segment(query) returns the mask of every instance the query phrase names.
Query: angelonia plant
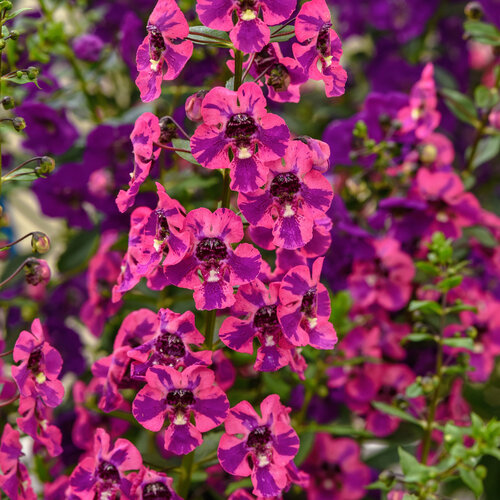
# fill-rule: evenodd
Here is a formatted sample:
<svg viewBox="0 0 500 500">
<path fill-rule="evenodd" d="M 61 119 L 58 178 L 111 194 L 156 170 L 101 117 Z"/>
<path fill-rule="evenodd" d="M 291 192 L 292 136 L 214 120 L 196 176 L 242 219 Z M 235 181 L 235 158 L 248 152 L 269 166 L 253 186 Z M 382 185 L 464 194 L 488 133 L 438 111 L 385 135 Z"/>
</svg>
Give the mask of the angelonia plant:
<svg viewBox="0 0 500 500">
<path fill-rule="evenodd" d="M 500 323 L 500 220 L 489 200 L 500 143 L 498 27 L 488 21 L 488 2 L 463 4 L 449 19 L 458 19 L 460 43 L 468 45 L 471 68 L 479 72 L 471 89 L 459 85 L 460 67 L 445 73 L 431 56 L 449 28 L 440 8 L 409 1 L 399 11 L 390 0 L 360 1 L 358 13 L 347 2 L 248 0 L 68 2 L 41 0 L 33 12 L 0 0 L 1 191 L 1 259 L 5 261 L 0 282 L 0 489 L 9 499 L 156 500 L 164 499 L 315 500 L 495 498 L 500 456 L 499 387 Z M 363 45 L 358 29 L 381 39 L 379 52 L 395 54 L 382 37 L 389 31 L 418 70 L 405 90 L 375 90 L 386 75 L 374 76 L 371 92 L 363 83 L 372 70 L 355 50 Z M 18 199 L 34 228 L 19 236 Z M 31 246 L 26 253 L 21 246 L 30 237 Z"/>
</svg>

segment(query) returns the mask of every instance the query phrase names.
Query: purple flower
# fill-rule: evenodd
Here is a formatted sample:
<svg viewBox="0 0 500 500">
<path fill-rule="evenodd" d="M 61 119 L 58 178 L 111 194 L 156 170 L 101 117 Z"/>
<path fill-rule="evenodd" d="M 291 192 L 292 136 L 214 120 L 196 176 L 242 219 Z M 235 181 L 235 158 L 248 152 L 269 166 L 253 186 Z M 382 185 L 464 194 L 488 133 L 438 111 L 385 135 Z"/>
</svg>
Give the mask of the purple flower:
<svg viewBox="0 0 500 500">
<path fill-rule="evenodd" d="M 263 400 L 260 407 L 262 417 L 259 416 L 250 403 L 244 400 L 231 409 L 225 423 L 226 432 L 221 438 L 218 450 L 218 457 L 221 465 L 225 471 L 233 475 L 245 477 L 250 475 L 254 487 L 253 494 L 263 497 L 272 497 L 279 496 L 289 483 L 287 472 L 287 466 L 293 459 L 299 450 L 299 439 L 295 431 L 290 425 L 288 414 L 290 410 L 282 405 L 278 395 L 272 394 Z"/>
<path fill-rule="evenodd" d="M 278 320 L 277 309 L 280 304 L 278 295 L 280 283 L 276 282 L 269 285 L 269 289 L 258 279 L 249 284 L 240 286 L 236 295 L 236 300 L 231 310 L 231 316 L 225 319 L 220 329 L 219 334 L 221 341 L 230 348 L 239 352 L 253 354 L 253 340 L 256 336 L 261 344 L 257 351 L 257 357 L 254 367 L 257 371 L 274 371 L 293 363 L 294 346 L 287 332 L 283 331 Z"/>
<path fill-rule="evenodd" d="M 231 245 L 240 241 L 243 237 L 243 225 L 241 219 L 232 211 L 224 208 L 218 209 L 213 213 L 204 207 L 189 212 L 185 220 L 184 231 L 191 231 L 193 242 L 191 249 L 178 264 L 165 267 L 165 276 L 170 284 L 194 290 L 194 301 L 197 309 L 220 309 L 231 306 L 235 300 L 232 287 L 252 282 L 257 276 L 261 266 L 262 259 L 257 249 L 248 243 L 239 244 L 233 251 Z"/>
<path fill-rule="evenodd" d="M 212 169 L 231 168 L 231 189 L 241 192 L 253 191 L 265 183 L 268 170 L 265 163 L 284 156 L 289 137 L 289 131 L 283 119 L 266 111 L 266 100 L 259 86 L 251 81 L 242 85 L 237 92 L 220 87 L 213 88 L 204 98 L 201 111 L 204 123 L 197 128 L 191 140 L 191 147 L 194 157 L 206 168 Z M 231 162 L 229 154 L 230 149 L 234 158 Z"/>
<path fill-rule="evenodd" d="M 152 431 L 157 432 L 161 430 L 167 417 L 170 423 L 165 431 L 165 437 L 164 446 L 166 450 L 178 455 L 183 455 L 189 453 L 202 443 L 202 432 L 206 432 L 220 425 L 226 417 L 229 407 L 227 397 L 221 389 L 213 385 L 215 380 L 215 375 L 210 369 L 199 366 L 192 366 L 185 368 L 181 373 L 171 366 L 155 366 L 150 368 L 146 374 L 147 385 L 138 393 L 133 403 L 132 412 L 137 421 L 146 428 Z M 195 425 L 190 422 L 191 414 L 194 415 Z"/>
<path fill-rule="evenodd" d="M 141 92 L 141 98 L 145 103 L 157 99 L 161 93 L 161 80 L 175 80 L 191 56 L 193 49 L 192 41 L 185 40 L 189 33 L 189 27 L 184 15 L 174 0 L 159 0 L 149 18 L 147 28 L 148 34 L 137 50 L 137 69 L 139 73 L 136 83 Z"/>
<path fill-rule="evenodd" d="M 291 141 L 283 159 L 269 164 L 269 171 L 267 181 L 263 189 L 258 189 L 249 193 L 240 193 L 238 200 L 238 205 L 247 220 L 254 226 L 271 229 L 273 234 L 273 244 L 279 247 L 292 250 L 305 246 L 313 238 L 313 228 L 315 219 L 322 218 L 330 206 L 333 196 L 333 190 L 330 184 L 323 175 L 316 170 L 311 170 L 312 164 L 311 156 L 306 145 L 299 141 Z"/>
<path fill-rule="evenodd" d="M 64 390 L 61 382 L 57 379 L 62 367 L 62 359 L 58 351 L 52 347 L 45 341 L 42 326 L 39 319 L 35 319 L 31 326 L 32 332 L 26 331 L 21 332 L 14 347 L 13 358 L 16 363 L 21 361 L 20 365 L 12 366 L 12 375 L 18 385 L 21 397 L 40 397 L 45 404 L 50 407 L 58 406 L 62 401 Z"/>
<path fill-rule="evenodd" d="M 10 499 L 36 500 L 38 498 L 32 489 L 30 476 L 25 465 L 19 462 L 19 458 L 24 455 L 21 450 L 20 436 L 19 432 L 14 430 L 8 422 L 4 427 L 0 444 L 0 468 L 4 474 L 0 476 L 0 487 Z"/>
<path fill-rule="evenodd" d="M 79 59 L 91 62 L 96 62 L 100 59 L 101 53 L 104 43 L 101 38 L 94 34 L 85 34 L 78 37 L 73 40 L 72 46 L 76 56 Z"/>
<path fill-rule="evenodd" d="M 340 58 L 342 54 L 342 47 L 341 42 L 337 34 L 332 28 L 330 12 L 325 0 L 312 0 L 303 4 L 295 23 L 295 33 L 298 41 L 306 44 L 293 43 L 293 50 L 294 56 L 311 79 L 324 81 L 327 98 L 342 95 L 345 91 L 345 85 L 347 78 L 347 74 L 340 64 Z"/>
<path fill-rule="evenodd" d="M 204 25 L 213 29 L 230 32 L 230 38 L 236 48 L 246 53 L 258 52 L 270 41 L 270 31 L 268 26 L 279 24 L 289 18 L 296 6 L 295 0 L 284 0 L 280 3 L 273 0 L 258 0 L 244 1 L 222 0 L 198 0 L 196 10 L 201 21 Z M 235 12 L 237 21 L 233 26 L 233 12 Z M 258 17 L 261 9 L 262 11 L 263 21 Z"/>
<path fill-rule="evenodd" d="M 281 304 L 277 310 L 278 318 L 282 328 L 289 340 L 296 345 L 311 345 L 318 349 L 333 349 L 337 341 L 337 336 L 333 325 L 329 322 L 331 310 L 330 305 L 330 298 L 326 287 L 319 282 L 324 258 L 319 258 L 314 261 L 311 272 L 307 266 L 303 265 L 292 268 L 283 278 L 279 293 Z"/>
<path fill-rule="evenodd" d="M 23 141 L 23 146 L 40 156 L 47 155 L 57 155 L 65 153 L 74 143 L 78 137 L 78 133 L 76 129 L 67 118 L 65 110 L 56 110 L 40 102 L 26 101 L 16 109 L 17 114 L 25 119 L 26 125 L 25 132 L 28 138 Z"/>
<path fill-rule="evenodd" d="M 354 440 L 346 438 L 334 438 L 327 434 L 319 433 L 316 437 L 313 449 L 301 468 L 310 474 L 310 479 L 307 494 L 309 500 L 357 500 L 363 498 L 366 492 L 364 488 L 372 482 L 370 470 L 360 459 L 361 450 L 359 446 Z"/>
<path fill-rule="evenodd" d="M 139 473 L 134 477 L 132 487 L 132 494 L 131 498 L 135 498 L 143 500 L 182 500 L 181 497 L 176 494 L 173 488 L 173 479 L 160 472 L 143 467 Z"/>
<path fill-rule="evenodd" d="M 70 487 L 68 494 L 72 494 L 79 498 L 113 498 L 119 491 L 126 497 L 130 492 L 131 484 L 127 475 L 134 470 L 139 470 L 142 466 L 141 454 L 133 444 L 124 439 L 118 439 L 111 449 L 110 444 L 110 436 L 100 427 L 95 436 L 93 453 L 81 460 L 70 476 Z"/>
<path fill-rule="evenodd" d="M 149 368 L 156 365 L 172 366 L 176 369 L 193 365 L 210 365 L 212 355 L 211 351 L 202 351 L 194 352 L 190 350 L 189 345 L 201 346 L 204 340 L 203 335 L 196 329 L 194 314 L 190 311 L 180 314 L 167 309 L 160 309 L 154 327 L 143 336 L 143 343 L 127 352 L 128 356 L 132 359 L 131 374 L 132 378 L 143 380 L 146 373 Z M 124 322 L 133 315 L 129 315 Z M 134 317 L 135 321 L 140 318 Z"/>
</svg>

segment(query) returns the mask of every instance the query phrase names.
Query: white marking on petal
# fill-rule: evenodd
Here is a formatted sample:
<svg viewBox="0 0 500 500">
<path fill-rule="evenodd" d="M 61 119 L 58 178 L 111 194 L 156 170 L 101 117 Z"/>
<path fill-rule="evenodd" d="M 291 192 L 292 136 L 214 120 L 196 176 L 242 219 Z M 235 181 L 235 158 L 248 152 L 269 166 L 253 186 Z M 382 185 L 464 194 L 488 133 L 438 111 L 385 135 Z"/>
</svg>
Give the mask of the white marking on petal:
<svg viewBox="0 0 500 500">
<path fill-rule="evenodd" d="M 252 153 L 249 148 L 245 147 L 243 147 L 238 149 L 238 158 L 241 159 L 247 159 L 251 157 L 252 155 Z"/>
<path fill-rule="evenodd" d="M 249 21 L 253 20 L 257 17 L 256 13 L 252 10 L 251 9 L 247 9 L 241 14 L 240 19 L 244 21 Z"/>
<path fill-rule="evenodd" d="M 44 373 L 41 372 L 37 374 L 35 378 L 37 383 L 40 384 L 44 383 L 47 379 Z"/>
<path fill-rule="evenodd" d="M 260 467 L 264 467 L 268 465 L 269 465 L 270 461 L 267 455 L 257 455 L 258 463 L 257 465 Z"/>
<path fill-rule="evenodd" d="M 220 280 L 219 274 L 217 270 L 213 269 L 211 269 L 209 273 L 209 275 L 207 279 L 208 282 L 216 282 Z"/>
<path fill-rule="evenodd" d="M 285 210 L 283 214 L 284 217 L 291 217 L 295 215 L 295 212 L 290 204 L 286 204 L 285 206 Z"/>
<path fill-rule="evenodd" d="M 187 424 L 187 420 L 186 415 L 181 412 L 178 412 L 175 417 L 174 421 L 173 422 L 174 425 L 185 425 Z"/>
<path fill-rule="evenodd" d="M 160 60 L 154 61 L 156 60 L 150 59 L 151 66 L 151 70 L 155 72 L 158 71 L 158 67 L 160 62 Z"/>
</svg>

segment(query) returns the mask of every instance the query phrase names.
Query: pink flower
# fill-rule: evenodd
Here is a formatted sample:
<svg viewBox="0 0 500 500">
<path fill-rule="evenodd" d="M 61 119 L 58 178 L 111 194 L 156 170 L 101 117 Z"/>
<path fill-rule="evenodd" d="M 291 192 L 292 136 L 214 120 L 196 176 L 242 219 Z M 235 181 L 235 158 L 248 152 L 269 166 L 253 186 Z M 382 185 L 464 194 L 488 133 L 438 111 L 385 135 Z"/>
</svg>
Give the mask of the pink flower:
<svg viewBox="0 0 500 500">
<path fill-rule="evenodd" d="M 100 427 L 95 436 L 93 453 L 81 460 L 70 476 L 70 487 L 68 493 L 85 500 L 90 500 L 94 498 L 112 498 L 120 491 L 125 498 L 130 494 L 131 482 L 127 476 L 134 470 L 139 470 L 142 466 L 141 454 L 133 444 L 124 439 L 118 439 L 112 448 L 110 444 L 110 436 Z"/>
<path fill-rule="evenodd" d="M 294 43 L 292 48 L 295 58 L 310 77 L 315 80 L 324 80 L 327 98 L 342 95 L 345 91 L 345 85 L 347 78 L 347 74 L 340 64 L 340 58 L 342 54 L 342 47 L 341 42 L 337 34 L 332 28 L 330 12 L 325 0 L 312 0 L 303 4 L 295 23 L 295 33 L 298 41 L 305 44 Z"/>
<path fill-rule="evenodd" d="M 299 450 L 299 439 L 295 431 L 290 425 L 288 414 L 290 410 L 282 405 L 278 395 L 273 394 L 263 400 L 260 406 L 262 418 L 258 415 L 250 403 L 244 400 L 231 409 L 225 423 L 226 432 L 221 438 L 218 450 L 219 461 L 224 470 L 231 474 L 244 477 L 251 476 L 254 494 L 263 497 L 270 497 L 279 496 L 289 483 L 289 478 L 287 474 L 287 467 Z"/>
<path fill-rule="evenodd" d="M 143 467 L 139 473 L 133 478 L 132 493 L 131 498 L 143 500 L 182 500 L 181 497 L 176 494 L 173 488 L 173 479 L 160 472 Z"/>
<path fill-rule="evenodd" d="M 306 145 L 299 141 L 291 141 L 283 160 L 279 160 L 269 164 L 269 171 L 266 184 L 263 189 L 258 189 L 248 193 L 240 193 L 238 200 L 238 205 L 246 218 L 252 226 L 272 229 L 273 239 L 272 243 L 278 247 L 291 250 L 303 247 L 312 240 L 314 223 L 315 219 L 324 218 L 333 198 L 333 188 L 323 175 L 317 171 L 311 169 L 312 165 L 311 155 Z"/>
<path fill-rule="evenodd" d="M 170 423 L 165 431 L 164 444 L 166 450 L 178 455 L 183 455 L 189 453 L 202 443 L 202 432 L 206 432 L 220 425 L 226 417 L 229 406 L 227 398 L 223 391 L 214 385 L 215 375 L 210 369 L 199 366 L 191 366 L 180 372 L 169 366 L 152 366 L 146 374 L 147 385 L 139 392 L 134 400 L 132 411 L 134 416 L 140 424 L 151 431 L 158 432 L 163 428 L 167 416 Z M 194 425 L 189 421 L 192 413 L 196 421 Z"/>
<path fill-rule="evenodd" d="M 165 267 L 165 278 L 173 285 L 194 290 L 194 301 L 197 309 L 220 309 L 231 306 L 234 302 L 233 287 L 248 283 L 255 279 L 259 272 L 262 260 L 258 250 L 250 244 L 245 243 L 241 244 L 233 250 L 231 245 L 240 241 L 243 237 L 243 227 L 241 219 L 232 211 L 224 208 L 218 209 L 213 213 L 204 207 L 192 211 L 187 215 L 185 220 L 184 231 L 190 231 L 193 239 L 193 244 L 190 250 L 178 264 Z"/>
<path fill-rule="evenodd" d="M 182 12 L 174 0 L 159 0 L 149 18 L 147 28 L 148 34 L 137 50 L 137 69 L 139 73 L 136 83 L 141 92 L 141 98 L 145 103 L 157 99 L 161 93 L 161 80 L 172 80 L 177 77 L 191 56 L 193 49 L 192 41 L 185 40 L 189 33 L 189 26 Z"/>
<path fill-rule="evenodd" d="M 61 382 L 57 379 L 62 367 L 62 358 L 58 351 L 52 347 L 44 339 L 44 333 L 39 319 L 35 319 L 31 326 L 32 332 L 22 330 L 14 347 L 13 358 L 15 362 L 22 362 L 17 366 L 12 366 L 12 375 L 16 382 L 22 397 L 40 397 L 45 404 L 50 407 L 58 406 L 62 401 L 64 390 Z"/>
<path fill-rule="evenodd" d="M 212 169 L 231 168 L 231 189 L 241 192 L 250 192 L 265 184 L 268 169 L 264 163 L 283 157 L 289 138 L 289 131 L 283 119 L 266 111 L 266 100 L 259 86 L 251 81 L 242 85 L 237 92 L 220 87 L 213 88 L 204 98 L 201 112 L 204 123 L 197 128 L 191 140 L 191 147 L 194 157 L 206 168 Z M 233 156 L 231 161 L 229 154 L 230 149 Z"/>
<path fill-rule="evenodd" d="M 268 26 L 279 24 L 289 18 L 293 11 L 296 4 L 295 0 L 284 0 L 280 3 L 273 0 L 260 0 L 240 1 L 236 2 L 232 0 L 198 0 L 196 10 L 201 21 L 204 25 L 217 30 L 230 31 L 230 38 L 236 48 L 246 53 L 258 52 L 270 41 L 270 31 Z M 233 12 L 235 11 L 237 22 L 233 28 Z M 262 11 L 263 21 L 258 17 L 261 9 Z"/>
</svg>

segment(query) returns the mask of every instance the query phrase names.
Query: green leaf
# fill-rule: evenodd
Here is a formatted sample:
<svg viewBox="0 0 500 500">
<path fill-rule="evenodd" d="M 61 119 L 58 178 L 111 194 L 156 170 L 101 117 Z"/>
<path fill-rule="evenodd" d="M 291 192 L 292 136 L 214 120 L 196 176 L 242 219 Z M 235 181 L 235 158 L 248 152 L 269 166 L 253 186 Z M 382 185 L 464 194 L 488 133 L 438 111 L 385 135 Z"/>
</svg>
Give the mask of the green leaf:
<svg viewBox="0 0 500 500">
<path fill-rule="evenodd" d="M 428 341 L 430 340 L 435 341 L 435 339 L 434 335 L 428 333 L 420 332 L 414 332 L 416 333 L 411 333 L 404 337 L 403 341 L 408 341 L 417 342 Z"/>
<path fill-rule="evenodd" d="M 59 271 L 64 272 L 75 271 L 84 269 L 88 261 L 96 251 L 99 243 L 99 231 L 95 229 L 90 231 L 85 231 L 79 232 L 69 241 L 65 251 L 59 259 L 58 264 Z"/>
<path fill-rule="evenodd" d="M 471 350 L 474 350 L 474 343 L 472 339 L 467 337 L 453 338 L 454 337 L 450 338 L 447 338 L 443 339 L 442 344 L 447 346 L 459 348 L 463 348 Z"/>
<path fill-rule="evenodd" d="M 429 262 L 423 261 L 419 261 L 415 264 L 418 270 L 427 274 L 434 276 L 439 274 L 439 269 L 433 264 Z"/>
<path fill-rule="evenodd" d="M 205 26 L 198 25 L 200 26 L 191 26 L 189 29 L 190 34 L 190 38 L 197 43 L 210 45 L 215 46 L 230 46 L 231 42 L 228 33 L 224 31 L 214 30 Z"/>
<path fill-rule="evenodd" d="M 401 467 L 403 472 L 405 476 L 405 480 L 409 482 L 423 482 L 427 479 L 428 475 L 429 468 L 426 466 L 418 462 L 418 460 L 412 455 L 399 446 L 398 451 L 400 462 Z"/>
<path fill-rule="evenodd" d="M 471 311 L 476 312 L 477 308 L 474 306 L 467 304 L 458 303 L 445 309 L 445 313 L 448 314 L 458 313 L 464 311 Z"/>
<path fill-rule="evenodd" d="M 463 277 L 463 276 L 459 275 L 457 276 L 453 276 L 446 278 L 442 280 L 437 284 L 437 288 L 442 292 L 444 293 L 460 285 L 462 281 Z"/>
<path fill-rule="evenodd" d="M 409 305 L 409 311 L 413 312 L 414 311 L 420 311 L 424 313 L 433 313 L 438 315 L 442 315 L 442 308 L 437 302 L 428 300 L 412 300 Z"/>
<path fill-rule="evenodd" d="M 310 452 L 314 443 L 315 433 L 314 431 L 307 431 L 300 434 L 300 447 L 298 452 L 294 460 L 296 465 L 300 466 L 305 459 L 306 459 Z"/>
<path fill-rule="evenodd" d="M 466 32 L 470 35 L 477 41 L 484 44 L 492 45 L 496 46 L 500 46 L 500 32 L 494 25 L 475 20 L 469 20 L 464 23 L 464 28 Z"/>
<path fill-rule="evenodd" d="M 489 136 L 491 137 L 486 137 L 480 140 L 475 154 L 473 160 L 471 164 L 474 169 L 487 162 L 495 158 L 499 154 L 500 150 L 500 136 Z M 468 158 L 471 152 L 471 148 L 467 148 L 466 157 Z"/>
<path fill-rule="evenodd" d="M 295 36 L 295 31 L 293 25 L 288 25 L 281 29 L 281 26 L 276 26 L 271 28 L 271 42 L 284 42 L 289 40 Z M 277 32 L 279 30 L 280 30 L 278 34 L 273 37 L 273 34 Z"/>
<path fill-rule="evenodd" d="M 477 107 L 485 109 L 494 107 L 498 103 L 499 99 L 499 93 L 489 88 L 484 85 L 478 85 L 474 92 L 474 97 L 475 103 Z"/>
<path fill-rule="evenodd" d="M 34 10 L 33 9 L 29 7 L 24 7 L 26 8 L 21 8 L 12 12 L 6 16 L 6 19 L 12 19 L 14 18 L 23 12 L 30 10 Z"/>
<path fill-rule="evenodd" d="M 457 91 L 449 89 L 441 89 L 441 93 L 443 94 L 447 105 L 452 112 L 456 116 L 461 120 L 467 123 L 474 125 L 477 123 L 478 118 L 476 109 L 474 103 L 469 97 Z"/>
<path fill-rule="evenodd" d="M 186 139 L 182 139 L 174 138 L 172 141 L 173 147 L 187 150 L 191 152 L 190 141 Z M 182 152 L 178 151 L 174 151 L 177 155 L 195 165 L 200 165 L 191 153 Z"/>
<path fill-rule="evenodd" d="M 422 426 L 422 422 L 418 420 L 414 417 L 399 408 L 381 402 L 373 401 L 372 404 L 373 407 L 382 412 L 396 417 L 419 426 Z"/>
<path fill-rule="evenodd" d="M 483 491 L 483 485 L 482 480 L 476 473 L 473 469 L 460 468 L 459 473 L 460 477 L 465 484 L 472 490 L 477 498 L 481 495 Z"/>
<path fill-rule="evenodd" d="M 421 385 L 415 382 L 410 385 L 406 388 L 406 396 L 410 398 L 415 398 L 420 396 L 424 393 L 423 392 Z"/>
<path fill-rule="evenodd" d="M 38 82 L 36 78 L 35 79 L 31 79 L 29 78 L 27 73 L 19 71 L 13 74 L 7 74 L 1 77 L 2 80 L 8 81 L 13 83 L 22 84 L 33 83 L 38 86 Z"/>
<path fill-rule="evenodd" d="M 489 229 L 483 226 L 471 226 L 464 229 L 464 235 L 468 238 L 466 239 L 472 238 L 476 239 L 480 244 L 488 248 L 495 248 L 498 244 L 497 239 L 493 235 Z"/>
<path fill-rule="evenodd" d="M 246 478 L 238 481 L 232 482 L 231 482 L 224 492 L 227 497 L 233 493 L 237 490 L 241 488 L 248 488 L 252 487 L 252 483 L 250 478 Z"/>
</svg>

